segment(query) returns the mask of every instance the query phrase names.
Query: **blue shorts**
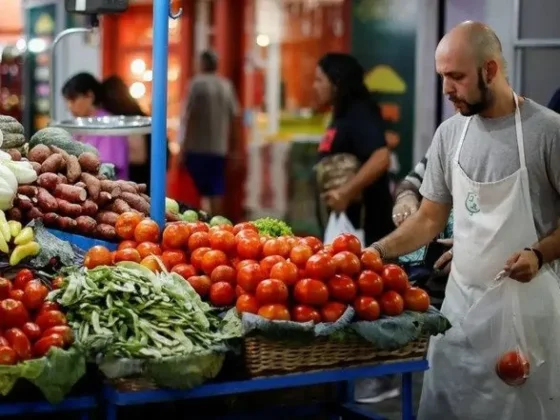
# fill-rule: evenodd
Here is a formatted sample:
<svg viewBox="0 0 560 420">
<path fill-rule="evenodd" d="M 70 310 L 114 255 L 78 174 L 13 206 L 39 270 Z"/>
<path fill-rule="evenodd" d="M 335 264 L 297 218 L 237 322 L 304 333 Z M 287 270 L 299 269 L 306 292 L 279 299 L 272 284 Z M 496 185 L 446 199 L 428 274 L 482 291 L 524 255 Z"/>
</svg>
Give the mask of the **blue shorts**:
<svg viewBox="0 0 560 420">
<path fill-rule="evenodd" d="M 214 197 L 223 196 L 225 192 L 225 172 L 226 160 L 224 156 L 211 154 L 199 153 L 187 153 L 185 164 L 188 171 L 199 193 L 203 197 Z"/>
</svg>

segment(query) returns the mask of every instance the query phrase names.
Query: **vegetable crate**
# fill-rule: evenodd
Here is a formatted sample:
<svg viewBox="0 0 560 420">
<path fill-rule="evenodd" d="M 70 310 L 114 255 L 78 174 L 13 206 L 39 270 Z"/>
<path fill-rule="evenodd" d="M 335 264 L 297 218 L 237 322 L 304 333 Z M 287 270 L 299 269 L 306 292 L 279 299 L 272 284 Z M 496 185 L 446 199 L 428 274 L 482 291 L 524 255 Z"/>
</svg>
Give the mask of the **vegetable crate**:
<svg viewBox="0 0 560 420">
<path fill-rule="evenodd" d="M 253 336 L 244 338 L 244 356 L 246 368 L 250 377 L 257 377 L 327 369 L 342 367 L 377 364 L 389 362 L 402 361 L 423 360 L 426 356 L 428 345 L 428 337 L 422 337 L 399 349 L 388 351 L 377 350 L 370 342 L 360 338 L 350 338 L 344 341 L 337 341 L 326 338 L 320 338 L 306 344 L 291 345 L 283 341 L 272 340 L 259 336 Z"/>
</svg>

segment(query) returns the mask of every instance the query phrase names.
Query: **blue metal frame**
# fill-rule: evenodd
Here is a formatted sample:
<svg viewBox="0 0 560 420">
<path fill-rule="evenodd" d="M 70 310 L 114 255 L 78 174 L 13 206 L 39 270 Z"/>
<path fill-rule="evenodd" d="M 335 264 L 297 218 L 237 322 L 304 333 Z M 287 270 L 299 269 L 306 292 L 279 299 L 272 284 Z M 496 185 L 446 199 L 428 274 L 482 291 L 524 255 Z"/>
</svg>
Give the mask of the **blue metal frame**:
<svg viewBox="0 0 560 420">
<path fill-rule="evenodd" d="M 118 244 L 92 238 L 86 237 L 79 235 L 61 231 L 53 229 L 48 229 L 48 231 L 59 239 L 73 244 L 81 249 L 86 251 L 90 249 L 95 246 L 103 246 L 107 248 L 112 251 L 117 249 Z"/>
<path fill-rule="evenodd" d="M 97 402 L 95 396 L 81 396 L 77 397 L 71 397 L 58 404 L 53 405 L 45 401 L 33 402 L 17 402 L 3 403 L 0 398 L 0 417 L 9 416 L 31 415 L 38 414 L 45 414 L 65 412 L 81 412 L 81 420 L 87 420 L 89 417 L 89 412 L 94 410 L 97 406 Z"/>
</svg>

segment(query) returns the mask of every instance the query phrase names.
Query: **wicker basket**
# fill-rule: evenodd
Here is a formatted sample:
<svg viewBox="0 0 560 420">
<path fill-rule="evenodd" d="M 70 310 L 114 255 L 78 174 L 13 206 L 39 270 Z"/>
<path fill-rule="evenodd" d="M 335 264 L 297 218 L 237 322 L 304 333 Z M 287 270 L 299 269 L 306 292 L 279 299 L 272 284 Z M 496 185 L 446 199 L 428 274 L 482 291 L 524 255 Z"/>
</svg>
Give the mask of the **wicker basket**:
<svg viewBox="0 0 560 420">
<path fill-rule="evenodd" d="M 428 345 L 428 337 L 422 337 L 397 350 L 389 351 L 383 351 L 375 350 L 371 343 L 359 338 L 349 339 L 343 342 L 329 340 L 325 338 L 315 340 L 311 343 L 298 346 L 292 346 L 280 341 L 273 341 L 259 336 L 245 337 L 244 344 L 244 356 L 247 371 L 252 378 L 257 377 L 327 369 L 329 368 L 376 364 L 381 362 L 425 359 Z"/>
</svg>

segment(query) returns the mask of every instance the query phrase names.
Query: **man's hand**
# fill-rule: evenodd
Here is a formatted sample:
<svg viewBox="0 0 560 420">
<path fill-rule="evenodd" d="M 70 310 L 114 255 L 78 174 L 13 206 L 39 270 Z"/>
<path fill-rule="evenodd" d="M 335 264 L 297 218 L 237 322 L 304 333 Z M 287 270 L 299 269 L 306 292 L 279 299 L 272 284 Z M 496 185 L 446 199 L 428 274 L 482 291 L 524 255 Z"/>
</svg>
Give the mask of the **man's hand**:
<svg viewBox="0 0 560 420">
<path fill-rule="evenodd" d="M 510 278 L 525 283 L 530 281 L 535 277 L 539 270 L 539 262 L 537 257 L 534 252 L 526 250 L 514 253 L 505 263 L 504 270 Z"/>
<path fill-rule="evenodd" d="M 397 227 L 404 222 L 407 218 L 416 212 L 419 208 L 420 203 L 416 196 L 413 192 L 404 192 L 397 200 L 393 208 L 392 215 L 393 221 Z"/>
<path fill-rule="evenodd" d="M 328 191 L 322 195 L 322 199 L 324 200 L 328 207 L 337 213 L 345 212 L 351 202 L 351 198 L 347 191 L 343 187 L 339 188 Z"/>
<path fill-rule="evenodd" d="M 453 257 L 453 250 L 449 249 L 448 251 L 444 252 L 434 264 L 434 269 L 439 270 L 446 274 L 449 274 L 451 265 L 450 263 Z M 453 239 L 438 239 L 437 242 L 448 246 L 453 246 Z"/>
</svg>

